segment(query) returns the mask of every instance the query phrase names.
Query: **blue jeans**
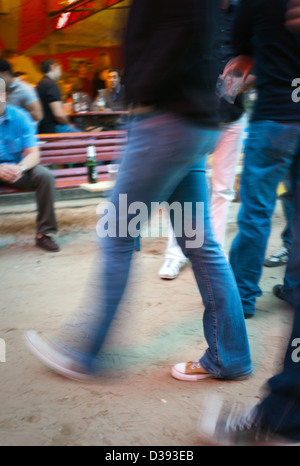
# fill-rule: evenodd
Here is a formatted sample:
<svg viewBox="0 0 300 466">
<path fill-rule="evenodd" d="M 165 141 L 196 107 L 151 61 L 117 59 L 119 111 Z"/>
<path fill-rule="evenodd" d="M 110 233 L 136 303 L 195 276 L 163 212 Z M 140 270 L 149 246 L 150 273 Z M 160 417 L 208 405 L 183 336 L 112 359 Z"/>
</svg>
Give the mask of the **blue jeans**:
<svg viewBox="0 0 300 466">
<path fill-rule="evenodd" d="M 269 390 L 263 401 L 258 407 L 258 412 L 261 417 L 261 421 L 264 426 L 282 435 L 298 440 L 300 440 L 300 362 L 299 354 L 300 332 L 300 130 L 298 127 L 298 139 L 297 154 L 294 160 L 293 173 L 295 182 L 294 189 L 294 205 L 293 228 L 294 236 L 285 276 L 285 287 L 289 295 L 289 300 L 294 309 L 294 320 L 289 344 L 286 350 L 284 362 L 282 371 L 277 375 L 269 380 L 268 384 Z"/>
<path fill-rule="evenodd" d="M 250 124 L 248 138 L 245 146 L 244 167 L 240 183 L 241 206 L 238 216 L 238 223 L 239 231 L 232 244 L 230 252 L 230 260 L 236 279 L 240 293 L 245 314 L 254 314 L 256 298 L 262 294 L 259 286 L 266 249 L 271 227 L 271 221 L 277 198 L 277 189 L 279 182 L 283 180 L 290 170 L 299 155 L 299 146 L 300 124 L 283 124 L 271 121 L 255 121 Z M 292 170 L 294 178 L 298 176 L 297 171 Z"/>
<path fill-rule="evenodd" d="M 208 349 L 200 360 L 203 367 L 217 377 L 235 377 L 248 374 L 252 371 L 248 341 L 240 297 L 231 268 L 224 254 L 213 236 L 210 223 L 208 192 L 205 172 L 206 156 L 214 148 L 219 132 L 211 129 L 200 127 L 179 116 L 168 112 L 154 112 L 146 115 L 131 118 L 129 124 L 129 138 L 127 148 L 124 154 L 116 183 L 110 201 L 115 206 L 117 232 L 120 226 L 119 216 L 120 212 L 119 194 L 126 194 L 128 207 L 137 201 L 144 203 L 150 213 L 151 202 L 178 202 L 183 208 L 186 201 L 193 204 L 189 220 L 196 224 L 196 202 L 204 203 L 204 242 L 202 247 L 195 248 L 188 244 L 186 235 L 177 236 L 177 240 L 185 255 L 190 259 L 205 308 L 203 320 L 204 332 L 208 345 Z M 88 370 L 92 371 L 98 354 L 101 349 L 126 288 L 134 246 L 134 238 L 128 234 L 102 238 L 98 277 L 99 298 L 95 304 L 95 312 L 91 312 L 95 317 L 88 322 L 85 334 L 89 336 L 84 351 L 76 353 Z M 126 227 L 133 218 L 133 213 L 126 221 Z"/>
<path fill-rule="evenodd" d="M 57 133 L 76 133 L 81 131 L 77 128 L 67 124 L 63 125 L 61 124 L 57 124 L 55 127 Z"/>
</svg>

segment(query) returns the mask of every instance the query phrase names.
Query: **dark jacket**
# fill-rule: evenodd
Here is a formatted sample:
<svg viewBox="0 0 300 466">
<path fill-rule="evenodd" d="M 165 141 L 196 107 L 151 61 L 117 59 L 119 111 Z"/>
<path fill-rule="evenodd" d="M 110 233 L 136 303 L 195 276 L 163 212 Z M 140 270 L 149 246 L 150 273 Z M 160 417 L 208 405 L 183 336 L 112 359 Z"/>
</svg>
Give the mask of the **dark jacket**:
<svg viewBox="0 0 300 466">
<path fill-rule="evenodd" d="M 238 8 L 234 32 L 234 44 L 236 48 L 237 54 L 252 55 L 255 60 L 256 87 L 258 95 L 251 120 L 300 121 L 300 104 L 292 100 L 292 93 L 294 89 L 292 85 L 293 80 L 300 76 L 300 36 L 288 31 L 284 25 L 285 12 L 288 0 L 241 0 Z"/>
<path fill-rule="evenodd" d="M 215 88 L 218 72 L 213 49 L 219 11 L 220 0 L 133 0 L 129 16 L 124 47 L 125 55 L 125 70 L 124 81 L 128 104 L 151 103 L 179 113 L 191 118 L 203 125 L 216 126 L 218 121 L 217 106 L 217 98 L 215 92 Z"/>
</svg>

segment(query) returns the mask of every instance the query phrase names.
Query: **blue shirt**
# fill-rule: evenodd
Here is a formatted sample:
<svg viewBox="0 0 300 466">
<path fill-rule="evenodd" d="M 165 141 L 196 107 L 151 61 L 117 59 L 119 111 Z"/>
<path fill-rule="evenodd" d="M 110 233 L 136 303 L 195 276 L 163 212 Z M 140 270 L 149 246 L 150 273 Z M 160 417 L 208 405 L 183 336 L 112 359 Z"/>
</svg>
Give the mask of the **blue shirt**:
<svg viewBox="0 0 300 466">
<path fill-rule="evenodd" d="M 37 146 L 38 143 L 33 123 L 28 113 L 22 109 L 11 105 L 7 105 L 3 121 L 0 124 L 0 164 L 5 163 L 11 163 L 18 164 L 22 159 L 24 150 Z"/>
</svg>

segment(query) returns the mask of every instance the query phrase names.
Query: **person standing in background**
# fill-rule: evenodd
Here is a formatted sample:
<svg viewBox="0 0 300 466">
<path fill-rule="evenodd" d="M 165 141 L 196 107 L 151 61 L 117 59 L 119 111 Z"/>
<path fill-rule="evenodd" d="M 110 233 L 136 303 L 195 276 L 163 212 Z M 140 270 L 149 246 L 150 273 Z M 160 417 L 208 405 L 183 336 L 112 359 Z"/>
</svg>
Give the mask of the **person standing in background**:
<svg viewBox="0 0 300 466">
<path fill-rule="evenodd" d="M 0 77 L 5 78 L 8 84 L 9 88 L 9 94 L 7 100 L 10 105 L 14 105 L 22 108 L 28 112 L 31 116 L 34 122 L 38 123 L 42 120 L 43 116 L 42 106 L 38 95 L 35 89 L 30 85 L 26 83 L 19 78 L 15 77 L 10 63 L 4 59 L 0 59 Z"/>
<path fill-rule="evenodd" d="M 38 128 L 39 134 L 59 133 L 70 132 L 77 132 L 78 130 L 72 125 L 70 123 L 69 119 L 63 110 L 63 103 L 60 90 L 57 83 L 62 75 L 61 66 L 55 60 L 45 60 L 42 64 L 42 72 L 45 74 L 36 87 L 37 91 L 42 104 L 44 116 L 40 122 Z"/>
</svg>

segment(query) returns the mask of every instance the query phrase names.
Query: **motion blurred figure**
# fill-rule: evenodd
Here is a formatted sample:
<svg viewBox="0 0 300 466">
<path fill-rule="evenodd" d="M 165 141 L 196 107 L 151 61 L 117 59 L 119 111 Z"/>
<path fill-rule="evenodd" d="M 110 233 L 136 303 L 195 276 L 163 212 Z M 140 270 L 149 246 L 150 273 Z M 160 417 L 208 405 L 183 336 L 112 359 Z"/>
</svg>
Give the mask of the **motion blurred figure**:
<svg viewBox="0 0 300 466">
<path fill-rule="evenodd" d="M 213 46 L 220 6 L 220 0 L 134 0 L 130 12 L 125 43 L 125 74 L 124 79 L 127 101 L 132 111 L 128 130 L 129 140 L 110 201 L 114 208 L 108 217 L 115 226 L 116 234 L 109 234 L 102 238 L 95 283 L 91 289 L 97 289 L 98 297 L 86 311 L 86 322 L 82 314 L 80 325 L 66 326 L 63 340 L 58 338 L 54 341 L 40 337 L 35 331 L 28 332 L 26 336 L 28 346 L 35 355 L 48 366 L 65 376 L 84 380 L 100 368 L 105 368 L 105 359 L 101 350 L 127 285 L 135 240 L 128 228 L 135 219 L 132 209 L 125 209 L 120 200 L 121 195 L 126 196 L 128 206 L 132 208 L 139 202 L 150 212 L 152 203 L 167 201 L 171 204 L 176 202 L 188 224 L 194 227 L 193 233 L 188 236 L 185 230 L 177 239 L 186 256 L 190 259 L 205 307 L 204 320 L 204 330 L 208 348 L 200 359 L 194 362 L 176 364 L 172 369 L 172 375 L 177 379 L 195 381 L 210 377 L 232 379 L 249 375 L 252 370 L 248 341 L 240 298 L 230 266 L 211 230 L 208 197 L 205 171 L 206 155 L 212 151 L 219 135 L 218 126 L 217 101 L 215 90 L 217 75 L 216 63 L 213 57 Z M 198 239 L 196 226 L 200 216 L 204 232 L 203 246 L 194 246 Z M 173 225 L 176 234 L 180 230 L 174 220 Z M 192 206 L 189 212 L 185 210 L 185 202 Z M 200 213 L 199 204 L 204 207 L 204 213 Z"/>
<path fill-rule="evenodd" d="M 249 86 L 250 77 L 248 77 L 246 82 L 233 103 L 227 102 L 223 97 L 219 99 L 220 134 L 212 155 L 211 204 L 212 225 L 213 225 L 216 239 L 222 248 L 224 247 L 226 232 L 226 226 L 229 207 L 235 196 L 234 184 L 236 172 L 236 168 L 239 160 L 242 148 L 244 130 L 247 122 L 246 113 L 243 104 L 243 92 L 247 86 Z M 227 62 L 234 56 L 234 49 L 232 45 L 232 29 L 238 3 L 238 0 L 229 0 L 221 12 L 219 20 L 218 32 L 215 39 L 215 55 L 218 61 L 218 72 L 221 75 Z M 176 240 L 172 227 L 170 225 L 167 248 L 165 254 L 165 260 L 158 273 L 160 278 L 170 280 L 175 279 L 183 268 L 187 265 L 188 261 L 181 250 Z M 253 75 L 251 80 L 255 81 Z"/>
</svg>

